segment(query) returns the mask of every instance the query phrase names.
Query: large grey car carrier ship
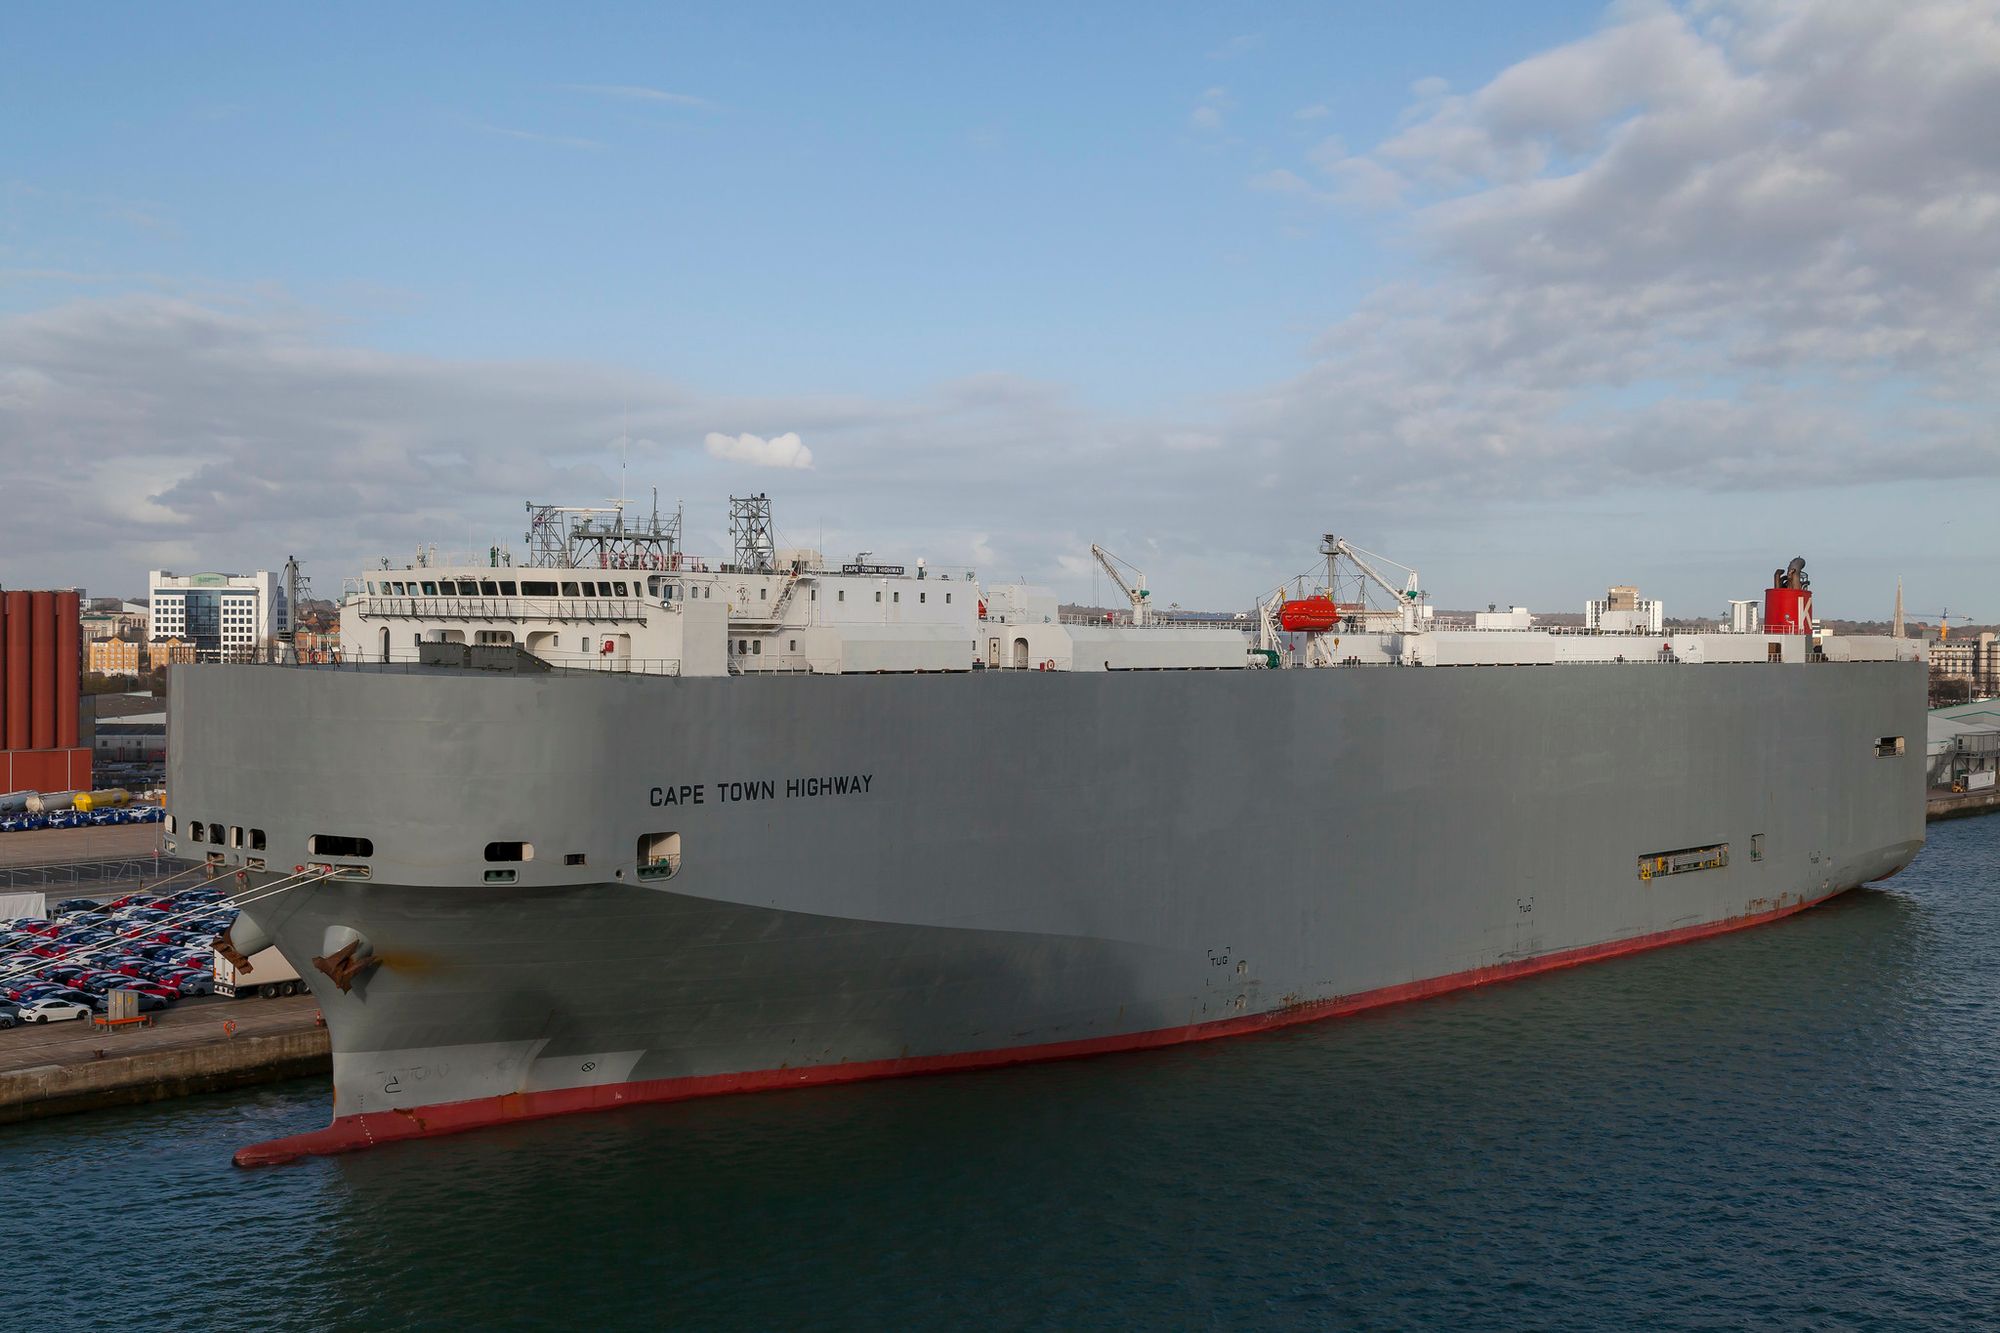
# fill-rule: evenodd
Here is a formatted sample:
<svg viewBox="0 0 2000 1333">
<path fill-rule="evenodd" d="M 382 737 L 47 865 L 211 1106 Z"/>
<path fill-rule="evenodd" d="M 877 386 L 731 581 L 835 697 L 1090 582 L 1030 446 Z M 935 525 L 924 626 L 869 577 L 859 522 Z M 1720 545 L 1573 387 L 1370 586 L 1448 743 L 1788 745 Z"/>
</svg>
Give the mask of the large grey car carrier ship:
<svg viewBox="0 0 2000 1333">
<path fill-rule="evenodd" d="M 171 850 L 242 875 L 241 914 L 223 946 L 242 957 L 274 944 L 311 984 L 332 1035 L 334 1108 L 328 1128 L 240 1151 L 246 1165 L 584 1109 L 1150 1047 L 1267 1029 L 1768 922 L 1900 869 L 1922 844 L 1925 667 L 1919 642 L 1818 634 L 1800 561 L 1777 573 L 1755 634 L 1539 629 L 1524 612 L 1462 626 L 1434 613 L 1418 578 L 1330 536 L 1312 575 L 1274 590 L 1235 622 L 1186 624 L 1153 613 L 1142 581 L 1122 578 L 1131 613 L 1066 618 L 1049 591 L 953 571 L 774 547 L 767 500 L 734 505 L 732 557 L 708 562 L 680 550 L 678 519 L 536 507 L 529 556 L 375 569 L 348 587 L 339 664 L 177 666 L 170 701 Z"/>
</svg>

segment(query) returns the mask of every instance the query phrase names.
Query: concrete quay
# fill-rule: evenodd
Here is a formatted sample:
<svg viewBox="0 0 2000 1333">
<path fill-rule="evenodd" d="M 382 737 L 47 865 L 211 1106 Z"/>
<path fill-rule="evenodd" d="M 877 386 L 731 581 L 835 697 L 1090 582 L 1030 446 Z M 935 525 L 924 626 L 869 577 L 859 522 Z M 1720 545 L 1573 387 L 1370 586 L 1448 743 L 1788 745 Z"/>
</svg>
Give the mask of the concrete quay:
<svg viewBox="0 0 2000 1333">
<path fill-rule="evenodd" d="M 1927 798 L 1927 822 L 1985 814 L 2000 810 L 2000 790 L 1990 789 L 1976 792 L 1958 793 L 1931 791 Z"/>
<path fill-rule="evenodd" d="M 119 1105 L 134 1104 L 309 1075 L 331 1076 L 329 1035 L 317 1020 L 317 1004 L 310 995 L 273 1000 L 189 999 L 155 1015 L 153 1025 L 105 1031 L 80 1020 L 20 1027 L 0 1033 L 0 1124 Z"/>
</svg>

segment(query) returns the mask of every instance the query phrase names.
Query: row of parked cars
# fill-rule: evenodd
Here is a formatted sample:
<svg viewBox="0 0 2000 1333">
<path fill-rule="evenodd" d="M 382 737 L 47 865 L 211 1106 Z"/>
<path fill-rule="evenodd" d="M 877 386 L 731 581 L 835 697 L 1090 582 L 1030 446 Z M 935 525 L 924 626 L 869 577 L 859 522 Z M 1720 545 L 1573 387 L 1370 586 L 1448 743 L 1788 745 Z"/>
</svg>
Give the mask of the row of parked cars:
<svg viewBox="0 0 2000 1333">
<path fill-rule="evenodd" d="M 0 815 L 0 832 L 24 831 L 163 822 L 165 810 L 159 805 L 137 805 L 84 811 L 71 809 L 45 813 L 18 812 Z"/>
<path fill-rule="evenodd" d="M 200 886 L 162 897 L 135 892 L 106 903 L 80 898 L 58 902 L 51 919 L 27 918 L 0 925 L 0 1028 L 83 1018 L 108 1011 L 112 990 L 135 991 L 141 1013 L 165 1008 L 182 997 L 213 993 L 213 940 L 232 923 L 236 914 L 221 890 Z"/>
</svg>

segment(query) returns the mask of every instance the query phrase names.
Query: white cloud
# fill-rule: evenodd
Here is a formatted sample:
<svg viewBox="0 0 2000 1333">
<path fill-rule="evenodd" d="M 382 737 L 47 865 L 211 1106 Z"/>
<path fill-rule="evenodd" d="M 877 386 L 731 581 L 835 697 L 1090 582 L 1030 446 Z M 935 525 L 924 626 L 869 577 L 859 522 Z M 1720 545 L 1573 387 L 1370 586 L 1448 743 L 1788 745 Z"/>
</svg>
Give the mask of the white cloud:
<svg viewBox="0 0 2000 1333">
<path fill-rule="evenodd" d="M 519 141 L 591 152 L 602 151 L 606 145 L 598 141 L 582 137 L 551 134 L 479 122 L 471 122 L 474 128 L 486 133 L 514 139 Z"/>
<path fill-rule="evenodd" d="M 1323 335 L 1311 371 L 1261 397 L 1253 415 L 1283 450 L 1335 438 L 1363 475 L 1424 474 L 1433 488 L 1519 495 L 1580 494 L 1628 485 L 1779 486 L 1786 471 L 1830 485 L 2000 472 L 2000 140 L 1977 128 L 2000 124 L 2000 10 L 1991 4 L 1812 5 L 1762 1 L 1701 8 L 1730 22 L 1696 27 L 1684 12 L 1656 6 L 1616 10 L 1600 32 L 1518 63 L 1463 96 L 1425 80 L 1406 123 L 1368 152 L 1329 139 L 1307 154 L 1306 170 L 1267 169 L 1251 185 L 1300 198 L 1403 208 L 1409 236 L 1432 262 L 1427 279 L 1379 291 Z"/>
<path fill-rule="evenodd" d="M 663 104 L 703 110 L 713 109 L 714 103 L 700 96 L 635 85 L 593 84 L 559 84 L 563 90 L 594 95 L 616 100 Z"/>
<path fill-rule="evenodd" d="M 1195 129 L 1206 132 L 1216 132 L 1222 129 L 1226 112 L 1233 108 L 1234 103 L 1223 86 L 1215 86 L 1205 90 L 1189 117 L 1189 122 Z"/>
<path fill-rule="evenodd" d="M 759 467 L 795 469 L 809 469 L 813 466 L 812 452 L 802 443 L 799 434 L 790 432 L 767 439 L 750 433 L 732 436 L 711 431 L 704 438 L 705 451 L 712 457 L 726 461 L 747 463 Z"/>
</svg>

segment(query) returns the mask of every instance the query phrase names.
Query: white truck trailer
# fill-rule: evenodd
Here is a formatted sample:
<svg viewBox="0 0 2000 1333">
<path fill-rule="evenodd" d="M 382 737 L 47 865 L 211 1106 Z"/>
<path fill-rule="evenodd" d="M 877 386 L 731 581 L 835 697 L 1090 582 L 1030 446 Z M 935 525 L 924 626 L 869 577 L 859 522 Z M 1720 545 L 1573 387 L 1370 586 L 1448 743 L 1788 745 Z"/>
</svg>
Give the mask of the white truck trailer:
<svg viewBox="0 0 2000 1333">
<path fill-rule="evenodd" d="M 214 992 L 217 996 L 242 998 L 254 995 L 263 998 L 296 995 L 310 990 L 308 984 L 275 947 L 269 947 L 249 956 L 247 968 L 239 969 L 219 951 L 213 951 Z"/>
</svg>

